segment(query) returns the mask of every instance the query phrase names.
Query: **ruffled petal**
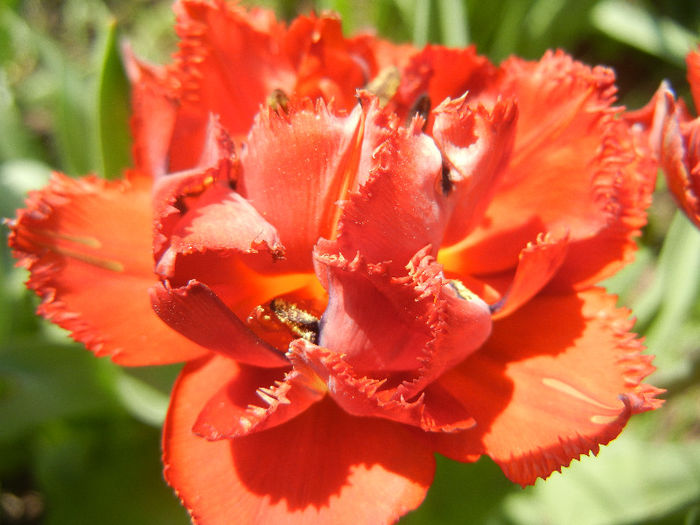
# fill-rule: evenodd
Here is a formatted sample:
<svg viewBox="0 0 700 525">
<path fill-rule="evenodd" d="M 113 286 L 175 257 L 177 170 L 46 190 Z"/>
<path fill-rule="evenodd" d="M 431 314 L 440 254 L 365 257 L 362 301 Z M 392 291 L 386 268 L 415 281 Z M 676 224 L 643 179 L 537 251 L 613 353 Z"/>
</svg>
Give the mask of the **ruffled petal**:
<svg viewBox="0 0 700 525">
<path fill-rule="evenodd" d="M 539 235 L 536 241 L 528 244 L 520 253 L 518 266 L 507 291 L 497 304 L 491 306 L 495 320 L 509 315 L 529 301 L 547 285 L 562 265 L 568 249 L 568 239 L 555 239 L 547 235 Z"/>
<path fill-rule="evenodd" d="M 490 311 L 486 304 L 457 281 L 448 281 L 442 274 L 442 267 L 429 256 L 427 248 L 417 253 L 406 267 L 403 275 L 389 273 L 385 265 L 366 263 L 360 255 L 350 262 L 340 254 L 321 250 L 332 247 L 332 243 L 320 244 L 315 255 L 319 271 L 326 274 L 321 279 L 328 287 L 329 301 L 320 323 L 319 344 L 339 354 L 343 354 L 352 366 L 363 373 L 375 371 L 387 372 L 416 371 L 421 378 L 431 380 L 448 368 L 455 365 L 480 346 L 488 336 L 491 328 Z M 411 391 L 401 390 L 406 397 L 413 397 L 417 392 L 415 388 Z"/>
<path fill-rule="evenodd" d="M 501 66 L 502 79 L 492 90 L 518 100 L 518 128 L 511 162 L 481 225 L 465 242 L 462 254 L 474 273 L 492 273 L 516 267 L 519 250 L 540 232 L 550 232 L 559 237 L 567 233 L 572 243 L 603 237 L 595 243 L 598 257 L 575 269 L 576 274 L 563 279 L 577 284 L 603 278 L 613 271 L 607 264 L 626 261 L 634 248 L 633 238 L 644 219 L 644 213 L 655 178 L 655 165 L 651 158 L 645 137 L 636 136 L 628 124 L 616 118 L 616 109 L 612 107 L 615 92 L 613 72 L 602 67 L 590 68 L 574 61 L 562 52 L 547 54 L 537 63 L 511 58 Z M 576 265 L 576 256 L 585 255 L 586 250 L 571 251 L 569 257 Z M 591 256 L 594 252 L 589 243 L 586 248 Z"/>
<path fill-rule="evenodd" d="M 232 515 L 242 523 L 326 523 L 330 524 L 391 523 L 421 503 L 432 480 L 434 469 L 433 455 L 420 436 L 402 425 L 373 418 L 356 418 L 348 415 L 328 400 L 317 403 L 291 421 L 263 432 L 232 440 L 208 441 L 193 434 L 191 428 L 207 401 L 238 372 L 236 364 L 223 357 L 186 366 L 176 384 L 164 430 L 163 444 L 166 481 L 175 489 L 197 525 L 229 524 Z"/>
<path fill-rule="evenodd" d="M 337 212 L 336 201 L 355 185 L 360 151 L 362 111 L 360 107 L 347 116 L 333 116 L 323 102 L 315 104 L 307 103 L 289 108 L 289 113 L 280 113 L 270 110 L 261 112 L 248 138 L 248 145 L 241 158 L 243 168 L 238 190 L 277 231 L 284 247 L 288 271 L 310 271 L 312 267 L 311 252 L 319 236 L 330 236 L 335 227 Z"/>
<path fill-rule="evenodd" d="M 700 113 L 700 47 L 699 49 L 688 53 L 686 57 L 687 71 L 687 77 L 695 106 L 696 112 Z"/>
<path fill-rule="evenodd" d="M 477 454 L 488 454 L 498 463 L 510 479 L 523 485 L 532 484 L 538 478 L 544 478 L 588 452 L 597 453 L 599 445 L 607 443 L 618 435 L 632 414 L 656 408 L 662 403 L 654 397 L 661 391 L 640 382 L 654 370 L 650 356 L 639 355 L 643 345 L 629 331 L 632 324 L 627 310 L 615 308 L 615 297 L 607 295 L 602 289 L 592 289 L 575 295 L 539 296 L 510 316 L 495 323 L 492 336 L 481 350 L 439 379 L 440 384 L 455 397 L 459 398 L 478 423 L 475 428 L 456 435 L 437 438 L 438 451 L 453 458 L 472 461 Z"/>
<path fill-rule="evenodd" d="M 517 109 L 513 101 L 498 101 L 490 112 L 481 105 L 471 107 L 464 96 L 459 99 L 445 101 L 434 110 L 434 122 L 431 133 L 443 157 L 443 170 L 440 189 L 454 201 L 454 210 L 442 244 L 449 245 L 465 238 L 472 229 L 478 225 L 497 188 L 500 177 L 509 160 L 515 135 L 517 116 Z"/>
<path fill-rule="evenodd" d="M 681 107 L 674 107 L 675 111 L 668 116 L 664 124 L 661 151 L 661 165 L 667 178 L 669 190 L 680 207 L 694 224 L 700 227 L 700 117 L 685 123 Z"/>
<path fill-rule="evenodd" d="M 30 195 L 26 209 L 20 211 L 16 220 L 11 222 L 10 244 L 21 264 L 30 270 L 29 287 L 42 297 L 39 313 L 71 332 L 73 337 L 99 356 L 109 355 L 116 363 L 127 365 L 153 365 L 188 360 L 204 355 L 206 350 L 181 336 L 166 325 L 153 313 L 147 291 L 156 282 L 151 255 L 151 233 L 150 180 L 133 174 L 130 180 L 110 183 L 91 177 L 76 180 L 56 173 L 46 189 Z"/>
<path fill-rule="evenodd" d="M 297 17 L 290 26 L 284 40 L 284 49 L 293 65 L 297 75 L 293 93 L 299 97 L 322 98 L 327 101 L 333 100 L 335 107 L 350 110 L 357 104 L 356 90 L 367 84 L 377 71 L 373 51 L 364 38 L 344 39 L 341 21 L 334 13 L 325 13 L 320 16 L 311 15 Z"/>
<path fill-rule="evenodd" d="M 445 224 L 449 217 L 453 202 L 441 191 L 442 161 L 440 153 L 432 139 L 423 133 L 420 122 L 416 120 L 408 127 L 399 128 L 374 150 L 372 156 L 373 162 L 368 180 L 356 192 L 352 193 L 343 208 L 337 241 L 339 251 L 350 260 L 360 251 L 367 261 L 374 263 L 392 262 L 395 269 L 403 269 L 417 251 L 430 244 L 435 253 L 441 242 Z"/>
<path fill-rule="evenodd" d="M 310 367 L 328 386 L 329 392 L 336 403 L 348 413 L 360 417 L 378 417 L 415 426 L 426 432 L 454 432 L 474 427 L 474 421 L 459 402 L 437 385 L 422 392 L 417 399 L 410 401 L 397 393 L 396 388 L 385 388 L 386 379 L 375 379 L 358 374 L 342 355 L 299 338 L 291 344 L 288 354 L 295 368 L 300 367 Z"/>
<path fill-rule="evenodd" d="M 284 26 L 276 21 L 273 12 L 259 9 L 248 11 L 234 4 L 220 1 L 182 0 L 174 4 L 177 19 L 176 30 L 181 39 L 175 66 L 181 88 L 179 99 L 181 103 L 170 147 L 170 171 L 179 171 L 193 167 L 198 160 L 210 112 L 220 116 L 223 125 L 236 139 L 245 137 L 260 106 L 275 89 L 289 90 L 294 84 L 295 75 L 289 62 L 279 51 L 285 31 Z"/>
<path fill-rule="evenodd" d="M 325 396 L 326 392 L 325 384 L 307 367 L 295 366 L 294 370 L 288 371 L 247 367 L 239 367 L 237 372 L 205 405 L 193 427 L 194 433 L 209 440 L 229 439 L 243 436 L 277 426 L 296 417 Z"/>
<path fill-rule="evenodd" d="M 208 287 L 192 279 L 187 285 L 179 288 L 171 288 L 165 283 L 154 285 L 149 291 L 154 312 L 168 325 L 178 332 L 201 346 L 224 355 L 245 364 L 262 367 L 276 367 L 287 366 L 288 362 L 280 352 L 259 338 L 244 325 Z"/>
<path fill-rule="evenodd" d="M 448 98 L 456 99 L 468 92 L 471 99 L 482 94 L 487 87 L 497 79 L 497 69 L 484 57 L 477 54 L 475 46 L 459 49 L 452 49 L 437 45 L 428 45 L 421 51 L 412 56 L 408 64 L 401 73 L 401 84 L 391 108 L 403 117 L 407 115 L 420 97 L 427 96 L 433 108 Z"/>
<path fill-rule="evenodd" d="M 130 124 L 134 140 L 132 153 L 136 170 L 154 177 L 165 175 L 169 166 L 169 146 L 177 115 L 177 98 L 178 90 L 172 70 L 163 67 L 153 66 L 140 61 L 126 48 L 125 63 L 131 86 L 131 102 L 132 114 Z"/>
</svg>

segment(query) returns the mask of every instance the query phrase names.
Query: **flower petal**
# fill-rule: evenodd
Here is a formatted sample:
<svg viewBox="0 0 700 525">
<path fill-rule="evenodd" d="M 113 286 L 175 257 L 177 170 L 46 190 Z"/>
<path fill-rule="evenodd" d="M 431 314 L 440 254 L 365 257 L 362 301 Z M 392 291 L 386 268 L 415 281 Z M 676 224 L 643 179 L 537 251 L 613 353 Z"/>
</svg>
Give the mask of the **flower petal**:
<svg viewBox="0 0 700 525">
<path fill-rule="evenodd" d="M 284 40 L 284 49 L 294 66 L 297 76 L 294 93 L 298 97 L 322 98 L 327 101 L 333 100 L 336 107 L 349 110 L 356 105 L 356 90 L 368 83 L 377 71 L 372 48 L 364 38 L 344 39 L 341 21 L 338 16 L 332 13 L 325 13 L 318 17 L 314 15 L 297 17 L 290 26 Z"/>
<path fill-rule="evenodd" d="M 175 65 L 181 87 L 179 98 L 181 105 L 170 148 L 170 171 L 180 171 L 194 166 L 198 160 L 210 112 L 220 116 L 223 126 L 236 138 L 245 137 L 260 106 L 277 87 L 286 91 L 294 84 L 294 73 L 287 59 L 279 51 L 285 30 L 283 25 L 275 21 L 272 11 L 258 9 L 250 11 L 230 3 L 195 0 L 180 0 L 174 7 L 177 18 L 176 30 L 181 39 Z"/>
<path fill-rule="evenodd" d="M 429 45 L 412 57 L 401 75 L 401 83 L 396 98 L 396 107 L 391 107 L 404 117 L 419 97 L 426 94 L 434 107 L 447 98 L 457 99 L 468 92 L 471 98 L 480 95 L 496 78 L 497 70 L 486 58 L 477 54 L 475 46 L 459 49 L 453 49 L 436 45 Z"/>
<path fill-rule="evenodd" d="M 175 330 L 205 348 L 225 355 L 242 363 L 262 367 L 271 368 L 289 365 L 287 361 L 281 353 L 252 333 L 239 318 L 235 316 L 207 286 L 192 279 L 186 286 L 174 289 L 161 282 L 150 289 L 151 299 L 154 311 L 166 323 Z"/>
<path fill-rule="evenodd" d="M 473 460 L 476 454 L 486 453 L 499 464 L 510 479 L 523 485 L 533 484 L 538 477 L 546 477 L 590 451 L 597 453 L 599 445 L 607 443 L 618 435 L 632 414 L 659 407 L 661 401 L 653 397 L 661 391 L 640 382 L 653 371 L 650 356 L 639 355 L 643 345 L 628 332 L 632 324 L 627 310 L 615 308 L 615 297 L 607 295 L 602 289 L 593 289 L 573 295 L 539 296 L 510 316 L 497 322 L 491 337 L 484 347 L 439 380 L 443 387 L 462 402 L 476 420 L 477 428 L 452 436 L 439 437 L 438 451 L 456 459 Z"/>
<path fill-rule="evenodd" d="M 316 255 L 319 272 L 325 272 L 326 276 L 320 280 L 328 286 L 329 301 L 320 323 L 319 344 L 337 353 L 345 355 L 352 366 L 363 373 L 397 371 L 418 371 L 421 377 L 427 375 L 432 379 L 462 360 L 481 345 L 491 332 L 490 309 L 482 300 L 471 294 L 459 283 L 445 279 L 442 273 L 442 267 L 429 256 L 427 248 L 417 253 L 405 268 L 403 275 L 388 273 L 385 265 L 366 263 L 360 255 L 350 261 L 335 253 L 322 251 L 325 245 L 320 243 Z M 413 397 L 417 392 L 404 392 L 407 397 Z"/>
<path fill-rule="evenodd" d="M 309 367 L 328 385 L 329 392 L 336 403 L 348 413 L 360 417 L 378 417 L 401 423 L 415 426 L 426 432 L 453 432 L 474 427 L 474 421 L 459 402 L 437 385 L 433 389 L 429 388 L 412 402 L 397 394 L 395 388 L 384 388 L 387 379 L 376 380 L 366 376 L 359 376 L 342 355 L 299 338 L 291 344 L 288 354 L 294 366 Z"/>
<path fill-rule="evenodd" d="M 443 243 L 449 245 L 463 239 L 480 221 L 498 186 L 498 182 L 509 160 L 514 140 L 517 117 L 517 109 L 513 101 L 497 101 L 491 112 L 480 105 L 473 107 L 468 105 L 465 95 L 459 99 L 444 101 L 433 111 L 434 123 L 432 127 L 432 135 L 443 156 L 443 176 L 441 182 L 441 191 L 455 201 L 454 210 Z"/>
<path fill-rule="evenodd" d="M 292 419 L 302 413 L 313 404 L 321 400 L 326 394 L 325 384 L 307 367 L 295 366 L 295 370 L 265 369 L 246 367 L 240 367 L 238 371 L 205 405 L 193 427 L 193 432 L 209 440 L 229 439 L 239 437 L 274 427 Z"/>
<path fill-rule="evenodd" d="M 374 150 L 372 157 L 374 161 L 369 178 L 356 192 L 351 194 L 340 217 L 340 224 L 337 242 L 339 250 L 346 259 L 353 259 L 359 250 L 370 263 L 393 262 L 394 268 L 402 270 L 416 252 L 430 244 L 435 252 L 441 241 L 445 225 L 453 204 L 440 188 L 442 161 L 440 153 L 432 139 L 423 133 L 419 122 L 415 121 L 410 126 L 399 128 Z"/>
<path fill-rule="evenodd" d="M 681 108 L 677 107 L 667 118 L 664 124 L 661 151 L 661 164 L 667 179 L 669 189 L 679 206 L 693 223 L 700 227 L 700 117 L 688 122 L 684 122 Z"/>
<path fill-rule="evenodd" d="M 286 523 L 290 525 L 315 522 L 339 524 L 372 523 L 391 523 L 420 504 L 432 480 L 434 469 L 433 454 L 424 444 L 420 436 L 402 425 L 371 418 L 357 418 L 347 415 L 329 400 L 321 401 L 287 423 L 265 431 L 233 440 L 208 441 L 193 434 L 191 428 L 206 402 L 228 381 L 238 373 L 236 364 L 222 357 L 187 365 L 176 383 L 164 429 L 163 446 L 166 481 L 172 485 L 197 524 L 215 525 L 229 523 L 232 516 L 243 523 Z"/>
<path fill-rule="evenodd" d="M 535 243 L 529 243 L 520 253 L 518 266 L 508 289 L 497 305 L 492 305 L 495 320 L 509 315 L 533 298 L 549 282 L 559 269 L 564 261 L 568 246 L 568 239 L 555 239 L 548 235 L 539 235 Z"/>
<path fill-rule="evenodd" d="M 687 70 L 687 77 L 695 106 L 696 112 L 700 112 L 700 48 L 687 54 L 686 58 Z"/>
<path fill-rule="evenodd" d="M 130 180 L 110 183 L 91 177 L 76 180 L 56 173 L 46 189 L 31 194 L 26 209 L 20 211 L 16 220 L 11 222 L 10 244 L 21 264 L 30 270 L 29 287 L 42 297 L 39 313 L 71 332 L 73 338 L 83 343 L 98 356 L 108 355 L 117 363 L 128 365 L 161 364 L 191 359 L 204 355 L 206 350 L 181 336 L 166 325 L 152 312 L 147 290 L 156 282 L 151 253 L 150 180 L 133 174 Z"/>
<path fill-rule="evenodd" d="M 174 76 L 170 69 L 150 65 L 140 61 L 134 56 L 130 49 L 126 47 L 125 60 L 126 67 L 131 84 L 131 100 L 132 114 L 130 124 L 134 142 L 132 149 L 135 167 L 138 171 L 153 177 L 164 175 L 169 169 L 169 146 L 173 131 L 177 114 L 177 90 Z"/>
<path fill-rule="evenodd" d="M 644 213 L 655 178 L 655 166 L 644 140 L 633 133 L 628 124 L 617 119 L 613 106 L 615 89 L 613 72 L 601 67 L 591 69 L 574 61 L 562 52 L 546 53 L 541 61 L 534 63 L 511 58 L 501 66 L 502 81 L 492 89 L 518 100 L 518 128 L 511 162 L 481 225 L 464 243 L 462 256 L 470 262 L 473 273 L 492 273 L 515 267 L 520 249 L 540 232 L 550 232 L 559 237 L 568 232 L 571 242 L 595 240 L 598 235 L 603 238 L 596 245 L 597 253 L 588 245 L 575 254 L 598 257 L 575 269 L 578 273 L 567 280 L 576 284 L 600 279 L 612 272 L 606 265 L 611 262 L 626 260 L 635 248 L 633 237 L 644 220 Z M 570 252 L 569 258 L 576 263 L 576 257 Z"/>
<path fill-rule="evenodd" d="M 333 116 L 323 103 L 306 103 L 289 109 L 289 114 L 281 114 L 271 110 L 263 111 L 259 116 L 248 138 L 248 145 L 241 157 L 243 169 L 238 190 L 269 223 L 275 226 L 284 247 L 288 271 L 310 271 L 312 267 L 311 250 L 319 236 L 331 236 L 337 211 L 335 204 L 353 183 L 357 174 L 362 112 L 360 106 L 348 116 Z"/>
</svg>

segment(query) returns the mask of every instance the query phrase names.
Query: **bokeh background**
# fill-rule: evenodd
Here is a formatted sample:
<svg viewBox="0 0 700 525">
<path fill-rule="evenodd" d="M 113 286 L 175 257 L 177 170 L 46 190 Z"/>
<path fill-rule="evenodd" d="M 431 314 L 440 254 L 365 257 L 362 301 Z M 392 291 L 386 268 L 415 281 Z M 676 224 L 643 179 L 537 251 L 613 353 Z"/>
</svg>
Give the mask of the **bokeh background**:
<svg viewBox="0 0 700 525">
<path fill-rule="evenodd" d="M 16 267 L 3 241 L 0 274 L 0 524 L 103 525 L 119 524 L 174 525 L 189 523 L 186 514 L 161 478 L 159 432 L 177 366 L 124 370 L 83 350 L 59 329 L 33 315 L 38 299 L 24 289 L 25 273 Z M 700 524 L 700 234 L 677 212 L 661 180 L 636 262 L 606 284 L 637 314 L 636 330 L 645 336 L 659 369 L 650 382 L 668 389 L 662 410 L 635 417 L 622 435 L 595 458 L 587 458 L 525 490 L 511 484 L 488 458 L 467 466 L 440 459 L 436 480 L 422 508 L 403 519 L 404 524 Z M 42 186 L 53 168 L 75 176 L 92 172 L 113 178 L 129 163 L 128 89 L 119 55 L 120 44 L 126 39 L 140 57 L 166 63 L 176 46 L 170 0 L 0 0 L 0 217 L 12 217 L 30 189 Z M 273 8 L 282 19 L 313 10 L 334 9 L 342 14 L 346 33 L 370 29 L 396 41 L 435 42 L 459 47 L 471 43 L 496 63 L 512 53 L 535 60 L 548 48 L 561 47 L 586 63 L 611 65 L 617 72 L 621 103 L 633 109 L 647 102 L 663 78 L 690 104 L 683 57 L 700 37 L 700 3 L 695 0 L 489 0 L 326 0 L 297 2 L 280 0 L 254 3 Z"/>
</svg>

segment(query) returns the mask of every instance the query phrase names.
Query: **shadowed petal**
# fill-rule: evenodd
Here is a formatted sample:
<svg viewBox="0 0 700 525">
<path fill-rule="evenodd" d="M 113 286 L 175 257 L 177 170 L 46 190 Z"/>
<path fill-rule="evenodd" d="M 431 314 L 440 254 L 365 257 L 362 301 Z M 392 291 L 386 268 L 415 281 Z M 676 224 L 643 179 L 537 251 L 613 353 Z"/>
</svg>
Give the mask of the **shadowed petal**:
<svg viewBox="0 0 700 525">
<path fill-rule="evenodd" d="M 161 282 L 150 289 L 151 299 L 154 311 L 162 320 L 179 333 L 208 349 L 225 355 L 242 363 L 262 367 L 277 367 L 289 365 L 282 354 L 255 335 L 221 301 L 210 289 L 201 283 L 192 280 L 184 287 L 172 289 Z"/>
<path fill-rule="evenodd" d="M 488 454 L 499 464 L 510 479 L 523 485 L 532 484 L 539 477 L 546 477 L 591 451 L 597 453 L 600 444 L 607 443 L 618 435 L 632 414 L 658 407 L 662 402 L 653 397 L 661 391 L 640 382 L 653 371 L 651 356 L 639 355 L 643 345 L 628 331 L 632 324 L 627 310 L 615 308 L 615 298 L 598 288 L 576 294 L 538 297 L 510 316 L 495 323 L 492 336 L 482 349 L 438 380 L 443 387 L 462 402 L 478 423 L 475 429 L 452 436 L 439 437 L 438 451 L 456 459 L 473 460 L 475 455 Z"/>
<path fill-rule="evenodd" d="M 495 320 L 509 315 L 533 298 L 552 278 L 560 268 L 567 253 L 568 239 L 555 239 L 547 235 L 539 235 L 536 241 L 527 245 L 520 253 L 518 265 L 514 276 L 505 294 L 497 304 L 492 306 Z"/>
<path fill-rule="evenodd" d="M 150 180 L 134 175 L 127 181 L 110 183 L 91 177 L 75 180 L 56 173 L 46 189 L 31 194 L 26 209 L 20 211 L 16 220 L 11 222 L 10 244 L 21 264 L 30 270 L 29 287 L 42 297 L 39 313 L 71 332 L 73 338 L 83 343 L 99 356 L 109 355 L 115 362 L 126 365 L 142 365 L 161 364 L 192 359 L 205 354 L 206 350 L 173 331 L 153 313 L 147 291 L 156 281 L 152 266 L 151 243 Z"/>
<path fill-rule="evenodd" d="M 474 421 L 459 402 L 437 385 L 424 391 L 414 401 L 409 401 L 399 394 L 396 388 L 385 388 L 386 379 L 379 380 L 359 375 L 342 355 L 304 340 L 299 339 L 292 343 L 288 355 L 294 366 L 311 367 L 328 386 L 329 393 L 338 405 L 351 415 L 362 417 L 378 417 L 415 426 L 427 432 L 453 432 L 474 427 Z"/>
<path fill-rule="evenodd" d="M 230 523 L 232 515 L 242 523 L 284 523 L 291 524 L 326 523 L 353 525 L 357 523 L 391 523 L 421 503 L 433 478 L 434 462 L 432 452 L 425 447 L 420 437 L 405 426 L 373 418 L 355 418 L 338 409 L 330 400 L 321 401 L 287 423 L 268 430 L 232 440 L 208 441 L 193 434 L 191 428 L 207 401 L 238 372 L 235 363 L 222 357 L 186 366 L 176 384 L 164 430 L 163 445 L 166 480 L 174 487 L 196 524 L 221 525 Z"/>
<path fill-rule="evenodd" d="M 681 107 L 674 105 L 675 110 L 666 119 L 664 124 L 661 151 L 661 165 L 667 178 L 669 190 L 680 207 L 692 222 L 700 228 L 700 117 L 690 121 L 685 118 Z"/>
<path fill-rule="evenodd" d="M 517 109 L 513 101 L 498 101 L 490 112 L 481 105 L 470 107 L 464 96 L 456 100 L 447 100 L 435 109 L 432 135 L 443 156 L 443 172 L 440 186 L 442 191 L 454 201 L 454 210 L 442 243 L 449 245 L 465 238 L 472 229 L 478 225 L 497 188 L 503 170 L 508 163 L 514 140 L 517 117 Z"/>
<path fill-rule="evenodd" d="M 220 390 L 208 401 L 199 415 L 193 429 L 194 433 L 209 440 L 236 438 L 273 427 L 292 419 L 302 413 L 313 404 L 321 400 L 327 394 L 325 385 L 308 367 L 295 366 L 294 370 L 264 369 L 242 366 Z"/>
</svg>

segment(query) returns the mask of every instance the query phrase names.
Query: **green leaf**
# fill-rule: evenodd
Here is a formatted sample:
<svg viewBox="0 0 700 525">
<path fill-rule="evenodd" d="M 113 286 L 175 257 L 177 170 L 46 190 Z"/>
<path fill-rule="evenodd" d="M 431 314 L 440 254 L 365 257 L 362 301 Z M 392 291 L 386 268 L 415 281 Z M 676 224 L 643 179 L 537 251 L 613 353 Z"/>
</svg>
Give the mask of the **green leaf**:
<svg viewBox="0 0 700 525">
<path fill-rule="evenodd" d="M 636 48 L 680 66 L 684 66 L 685 55 L 693 46 L 696 40 L 696 36 L 672 20 L 664 17 L 656 17 L 650 12 L 630 2 L 618 0 L 607 0 L 597 3 L 591 12 L 591 23 L 601 31 L 618 40 Z"/>
<path fill-rule="evenodd" d="M 441 43 L 451 47 L 464 47 L 468 45 L 470 38 L 467 12 L 464 3 L 460 0 L 437 0 L 437 10 L 439 14 L 439 19 L 441 34 Z"/>
<path fill-rule="evenodd" d="M 121 525 L 130 523 L 156 525 L 185 525 L 189 522 L 186 513 L 163 480 L 159 449 L 160 441 L 159 431 L 124 417 L 114 417 L 70 424 L 58 423 L 44 429 L 34 440 L 35 469 L 34 474 L 38 482 L 38 487 L 46 501 L 46 513 L 41 521 L 46 525 Z"/>
<path fill-rule="evenodd" d="M 111 20 L 107 28 L 104 49 L 102 55 L 102 65 L 99 77 L 98 100 L 98 117 L 99 139 L 101 158 L 101 174 L 108 179 L 113 179 L 118 177 L 122 174 L 122 170 L 130 164 L 130 144 L 129 121 L 130 108 L 129 93 L 129 83 L 120 57 L 118 45 L 118 34 L 116 20 Z"/>
<path fill-rule="evenodd" d="M 114 410 L 118 406 L 112 394 L 113 366 L 109 361 L 95 359 L 89 352 L 75 346 L 48 345 L 37 338 L 21 344 L 5 345 L 0 350 L 0 441 L 15 439 L 37 426 L 57 419 Z"/>
</svg>

